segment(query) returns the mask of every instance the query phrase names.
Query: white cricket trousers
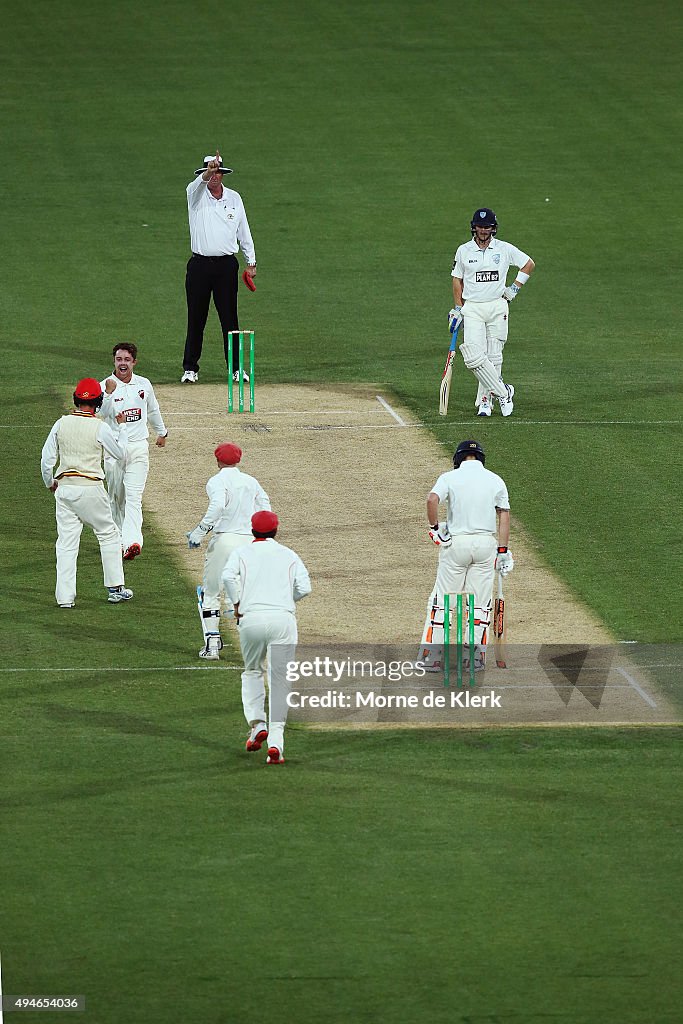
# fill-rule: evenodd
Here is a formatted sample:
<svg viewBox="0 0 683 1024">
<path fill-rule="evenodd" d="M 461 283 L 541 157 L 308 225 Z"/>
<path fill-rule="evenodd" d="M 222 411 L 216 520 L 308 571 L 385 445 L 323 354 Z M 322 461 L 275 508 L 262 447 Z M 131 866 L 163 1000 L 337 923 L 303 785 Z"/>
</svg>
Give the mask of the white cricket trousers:
<svg viewBox="0 0 683 1024">
<path fill-rule="evenodd" d="M 496 379 L 502 377 L 503 351 L 508 335 L 509 304 L 504 298 L 482 302 L 466 301 L 463 306 L 463 342 L 461 346 L 461 353 L 466 362 L 474 360 L 477 353 L 480 358 L 486 357 L 487 364 L 492 368 Z M 478 407 L 484 394 L 490 398 L 494 392 L 491 387 L 483 384 L 480 379 L 475 404 Z"/>
<path fill-rule="evenodd" d="M 148 440 L 128 443 L 125 460 L 121 461 L 105 456 L 105 471 L 113 518 L 121 533 L 121 545 L 124 551 L 134 543 L 143 546 L 142 526 L 143 522 L 142 497 L 149 470 L 149 447 Z"/>
<path fill-rule="evenodd" d="M 75 601 L 76 591 L 77 560 L 83 524 L 91 527 L 99 543 L 105 587 L 124 585 L 120 533 L 113 520 L 108 496 L 103 483 L 75 477 L 64 477 L 59 480 L 55 494 L 57 531 L 56 554 L 57 578 L 55 595 L 58 604 L 67 604 Z"/>
<path fill-rule="evenodd" d="M 441 627 L 439 640 L 442 639 L 444 594 L 473 593 L 475 609 L 475 644 L 485 643 L 485 635 L 489 626 L 497 544 L 496 538 L 489 534 L 454 535 L 451 547 L 440 550 L 435 587 L 430 597 L 427 616 L 427 624 L 432 620 L 432 608 L 435 602 L 440 614 L 433 619 Z M 455 611 L 455 599 L 451 597 L 451 609 Z M 426 625 L 423 641 L 428 637 Z"/>
<path fill-rule="evenodd" d="M 294 614 L 284 611 L 264 612 L 249 612 L 241 620 L 239 627 L 240 642 L 244 664 L 242 676 L 242 699 L 245 718 L 249 724 L 264 721 L 268 722 L 268 744 L 284 751 L 284 732 L 287 715 L 286 699 L 289 686 L 286 679 L 284 659 L 268 657 L 268 648 L 270 644 L 296 645 L 298 637 L 296 618 Z M 265 693 L 264 672 L 267 660 L 269 699 L 269 717 L 265 711 Z"/>
<path fill-rule="evenodd" d="M 252 542 L 252 534 L 220 533 L 213 532 L 208 543 L 205 556 L 203 579 L 203 606 L 205 610 L 219 610 L 221 605 L 222 575 L 229 557 L 234 550 Z M 226 604 L 232 604 L 226 597 Z"/>
</svg>

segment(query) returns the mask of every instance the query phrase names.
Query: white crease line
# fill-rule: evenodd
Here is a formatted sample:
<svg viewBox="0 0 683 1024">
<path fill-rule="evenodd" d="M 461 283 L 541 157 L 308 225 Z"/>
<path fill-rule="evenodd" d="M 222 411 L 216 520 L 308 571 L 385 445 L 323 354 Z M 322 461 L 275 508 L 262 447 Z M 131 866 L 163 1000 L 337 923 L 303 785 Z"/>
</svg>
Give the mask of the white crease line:
<svg viewBox="0 0 683 1024">
<path fill-rule="evenodd" d="M 327 432 L 339 430 L 364 430 L 379 429 L 392 430 L 415 426 L 421 426 L 421 424 L 406 423 L 364 424 L 293 424 L 285 425 L 279 428 L 282 432 L 305 431 L 316 431 Z M 173 426 L 174 432 L 196 431 L 196 427 Z M 262 420 L 258 425 L 264 433 L 270 429 Z M 243 428 L 248 431 L 250 426 L 246 423 Z"/>
<path fill-rule="evenodd" d="M 376 399 L 389 414 L 398 422 L 400 426 L 405 427 L 407 424 L 383 397 L 379 395 L 376 395 Z"/>
<path fill-rule="evenodd" d="M 565 420 L 545 421 L 529 421 L 507 418 L 507 427 L 542 426 L 583 426 L 604 427 L 617 425 L 638 426 L 682 426 L 683 421 L 633 421 L 629 420 L 607 421 L 600 420 L 586 421 L 569 421 Z M 330 427 L 329 429 L 362 429 L 369 428 L 394 429 L 399 426 L 415 428 L 437 426 L 453 427 L 458 426 L 474 427 L 476 418 L 472 417 L 464 420 L 455 420 L 437 419 L 424 421 L 406 422 L 397 417 L 399 421 L 398 425 L 390 424 L 343 425 Z M 0 424 L 0 429 L 42 429 L 54 425 L 46 422 L 29 424 Z M 237 414 L 238 417 L 245 416 L 243 423 L 256 422 L 260 424 L 270 415 L 291 415 L 287 413 L 263 413 L 260 420 L 256 419 L 258 414 Z M 296 413 L 297 416 L 308 415 L 312 416 L 345 414 L 354 414 L 356 410 L 347 410 L 323 412 L 317 410 L 306 413 Z M 295 425 L 292 429 L 315 429 L 315 426 Z M 219 414 L 215 413 L 200 415 L 214 418 Z M 175 427 L 176 430 L 188 430 L 194 428 L 188 427 Z M 236 422 L 236 416 L 231 414 L 231 422 Z M 198 414 L 187 414 L 194 416 Z"/>
<path fill-rule="evenodd" d="M 390 430 L 408 428 L 419 428 L 435 426 L 462 427 L 474 427 L 473 421 L 469 419 L 461 421 L 438 421 L 408 422 L 381 424 L 374 423 L 358 424 L 332 424 L 328 425 L 312 424 L 293 424 L 283 425 L 280 429 L 286 431 L 307 431 L 362 430 L 381 429 Z M 538 425 L 563 426 L 597 426 L 616 425 L 617 421 L 608 424 L 601 421 L 590 422 L 584 421 L 574 423 L 567 421 L 518 421 L 508 426 L 534 426 Z M 641 425 L 651 427 L 659 424 L 648 421 L 618 421 L 622 425 Z M 190 426 L 175 426 L 174 430 L 179 432 L 197 429 Z M 267 426 L 267 418 L 263 417 L 262 421 L 256 421 L 259 427 Z M 249 430 L 249 421 L 243 421 L 244 429 Z"/>
<path fill-rule="evenodd" d="M 642 688 L 624 669 L 619 666 L 616 666 L 616 671 L 624 677 L 630 685 L 650 707 L 654 708 L 658 707 L 656 703 Z"/>
<path fill-rule="evenodd" d="M 243 665 L 231 665 L 209 666 L 199 665 L 197 666 L 176 666 L 137 668 L 125 667 L 89 668 L 74 667 L 52 668 L 21 668 L 17 667 L 5 668 L 0 668 L 0 673 L 80 673 L 113 672 L 119 673 L 130 672 L 144 673 L 149 672 L 201 671 L 207 671 L 236 670 L 243 671 Z"/>
<path fill-rule="evenodd" d="M 355 409 L 334 409 L 320 410 L 315 409 L 311 410 L 260 410 L 259 414 L 263 416 L 306 416 L 329 415 L 350 415 L 359 414 L 361 410 Z M 178 416 L 198 418 L 215 418 L 217 412 L 204 413 L 194 412 L 169 411 L 165 410 L 167 418 L 174 416 Z"/>
</svg>

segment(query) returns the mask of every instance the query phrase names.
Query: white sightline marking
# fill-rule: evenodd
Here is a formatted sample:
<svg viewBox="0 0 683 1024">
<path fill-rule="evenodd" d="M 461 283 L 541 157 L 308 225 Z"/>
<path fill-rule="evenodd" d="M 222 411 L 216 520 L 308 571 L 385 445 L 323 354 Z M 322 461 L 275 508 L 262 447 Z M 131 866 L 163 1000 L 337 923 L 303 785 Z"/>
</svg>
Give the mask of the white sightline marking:
<svg viewBox="0 0 683 1024">
<path fill-rule="evenodd" d="M 617 665 L 616 671 L 624 677 L 630 685 L 650 707 L 654 708 L 658 707 L 656 703 L 642 688 L 624 669 Z"/>
<path fill-rule="evenodd" d="M 403 419 L 400 416 L 382 396 L 378 395 L 376 397 L 377 400 L 385 409 L 399 424 L 399 425 L 404 427 L 407 425 Z"/>
<path fill-rule="evenodd" d="M 2 997 L 2 968 L 1 955 L 0 958 L 0 1024 L 3 1024 L 3 1020 Z"/>
</svg>

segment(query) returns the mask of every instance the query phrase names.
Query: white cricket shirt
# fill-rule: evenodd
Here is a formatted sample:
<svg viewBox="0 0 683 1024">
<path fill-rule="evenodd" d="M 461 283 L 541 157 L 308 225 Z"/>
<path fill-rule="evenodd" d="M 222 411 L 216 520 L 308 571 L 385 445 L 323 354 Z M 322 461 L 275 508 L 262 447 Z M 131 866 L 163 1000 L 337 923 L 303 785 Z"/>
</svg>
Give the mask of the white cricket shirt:
<svg viewBox="0 0 683 1024">
<path fill-rule="evenodd" d="M 223 585 L 233 605 L 239 601 L 239 613 L 246 616 L 251 612 L 295 612 L 295 602 L 312 592 L 309 574 L 301 558 L 292 550 L 270 538 L 263 540 L 257 540 L 233 551 L 228 560 L 222 578 Z"/>
<path fill-rule="evenodd" d="M 474 239 L 458 247 L 454 260 L 452 276 L 463 280 L 463 300 L 484 302 L 501 298 L 506 285 L 507 272 L 510 266 L 522 268 L 531 258 L 512 244 L 493 237 L 485 250 L 480 249 Z"/>
<path fill-rule="evenodd" d="M 496 534 L 497 528 L 496 508 L 509 510 L 510 506 L 507 488 L 502 478 L 486 469 L 479 461 L 468 460 L 462 463 L 458 469 L 454 469 L 441 475 L 432 489 L 442 502 L 447 502 L 448 507 L 447 520 L 450 532 L 454 536 L 466 534 Z"/>
<path fill-rule="evenodd" d="M 222 197 L 216 200 L 211 194 L 200 174 L 187 187 L 187 195 L 191 248 L 193 253 L 205 256 L 218 256 L 236 254 L 241 247 L 248 264 L 256 264 L 255 250 L 242 199 L 237 192 L 222 186 Z"/>
<path fill-rule="evenodd" d="M 262 510 L 271 510 L 270 500 L 267 494 L 255 478 L 243 472 L 237 466 L 221 468 L 217 474 L 210 478 L 206 486 L 206 492 L 210 503 L 202 522 L 203 526 L 214 526 L 214 532 L 244 534 L 251 540 L 251 516 L 256 512 Z"/>
<path fill-rule="evenodd" d="M 104 393 L 100 415 L 113 427 L 117 426 L 115 416 L 124 412 L 127 429 L 128 442 L 133 443 L 146 440 L 149 436 L 148 421 L 158 436 L 165 436 L 167 432 L 151 382 L 143 376 L 133 373 L 129 383 L 122 382 L 113 374 L 99 383 L 104 391 L 107 379 L 115 380 L 117 387 L 111 394 Z"/>
</svg>

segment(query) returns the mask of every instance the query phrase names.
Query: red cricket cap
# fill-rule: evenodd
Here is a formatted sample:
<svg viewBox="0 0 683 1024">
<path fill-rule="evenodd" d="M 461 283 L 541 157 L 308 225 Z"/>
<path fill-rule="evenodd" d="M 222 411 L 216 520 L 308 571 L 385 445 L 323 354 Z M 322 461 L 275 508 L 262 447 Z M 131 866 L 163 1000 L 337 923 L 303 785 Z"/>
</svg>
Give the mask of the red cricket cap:
<svg viewBox="0 0 683 1024">
<path fill-rule="evenodd" d="M 100 397 L 103 393 L 99 381 L 93 378 L 84 378 L 77 383 L 74 393 L 74 396 L 80 399 L 85 400 L 91 399 L 94 400 Z"/>
<path fill-rule="evenodd" d="M 277 515 L 270 511 L 264 510 L 253 514 L 251 520 L 252 530 L 261 533 L 268 533 L 278 529 L 279 523 Z"/>
<path fill-rule="evenodd" d="M 214 454 L 217 460 L 229 466 L 237 465 L 241 461 L 242 455 L 242 451 L 240 447 L 232 443 L 222 443 L 216 447 Z"/>
</svg>

